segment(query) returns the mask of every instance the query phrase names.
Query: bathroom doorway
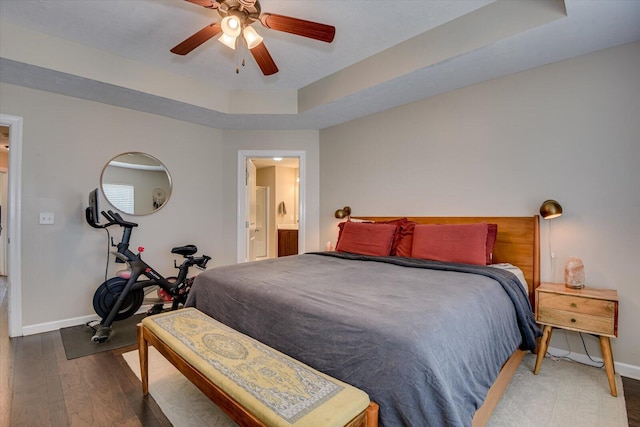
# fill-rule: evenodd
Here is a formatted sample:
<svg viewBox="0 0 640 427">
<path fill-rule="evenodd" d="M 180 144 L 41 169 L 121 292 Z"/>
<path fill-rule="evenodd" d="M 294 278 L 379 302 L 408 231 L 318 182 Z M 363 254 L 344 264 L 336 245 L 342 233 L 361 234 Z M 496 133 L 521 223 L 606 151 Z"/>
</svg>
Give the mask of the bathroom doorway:
<svg viewBox="0 0 640 427">
<path fill-rule="evenodd" d="M 239 151 L 238 180 L 238 262 L 244 262 L 277 257 L 281 251 L 279 247 L 279 236 L 286 234 L 289 242 L 288 247 L 290 253 L 294 248 L 296 254 L 304 249 L 304 152 L 292 151 Z M 260 206 L 263 202 L 258 200 L 263 200 L 266 212 L 262 212 Z"/>
</svg>

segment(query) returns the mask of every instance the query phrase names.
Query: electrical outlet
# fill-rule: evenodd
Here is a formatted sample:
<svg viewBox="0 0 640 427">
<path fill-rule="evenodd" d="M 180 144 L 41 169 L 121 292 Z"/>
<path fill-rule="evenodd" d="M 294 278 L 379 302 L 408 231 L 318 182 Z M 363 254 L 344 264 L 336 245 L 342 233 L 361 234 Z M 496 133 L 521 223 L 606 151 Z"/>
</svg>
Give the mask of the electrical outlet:
<svg viewBox="0 0 640 427">
<path fill-rule="evenodd" d="M 52 212 L 40 212 L 39 217 L 39 224 L 42 224 L 47 225 L 54 224 L 54 213 Z"/>
</svg>

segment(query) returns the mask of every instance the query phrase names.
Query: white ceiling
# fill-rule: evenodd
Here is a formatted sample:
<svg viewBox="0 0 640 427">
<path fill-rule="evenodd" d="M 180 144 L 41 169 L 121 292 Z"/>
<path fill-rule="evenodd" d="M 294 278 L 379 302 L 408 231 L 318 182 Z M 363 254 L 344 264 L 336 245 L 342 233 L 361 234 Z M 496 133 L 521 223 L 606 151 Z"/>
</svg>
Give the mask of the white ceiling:
<svg viewBox="0 0 640 427">
<path fill-rule="evenodd" d="M 335 25 L 337 35 L 331 45 L 254 25 L 281 71 L 274 76 L 264 77 L 248 52 L 235 52 L 212 39 L 182 58 L 168 50 L 206 25 L 220 20 L 217 12 L 180 0 L 0 0 L 0 81 L 126 107 L 224 129 L 320 129 L 468 85 L 624 43 L 640 40 L 640 0 L 485 0 L 414 1 L 350 0 L 335 1 L 307 0 L 261 0 L 262 12 L 270 12 Z M 548 10 L 539 13 L 516 7 L 545 4 Z M 235 69 L 243 57 L 247 62 L 237 75 Z"/>
</svg>

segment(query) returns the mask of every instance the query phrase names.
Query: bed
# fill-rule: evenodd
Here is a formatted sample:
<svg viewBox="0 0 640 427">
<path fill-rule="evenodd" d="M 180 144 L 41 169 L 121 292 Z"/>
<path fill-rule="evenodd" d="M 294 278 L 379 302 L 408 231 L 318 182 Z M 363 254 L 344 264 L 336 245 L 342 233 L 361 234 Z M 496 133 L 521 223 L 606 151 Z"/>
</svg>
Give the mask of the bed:
<svg viewBox="0 0 640 427">
<path fill-rule="evenodd" d="M 485 424 L 526 350 L 534 350 L 539 333 L 531 309 L 535 289 L 539 284 L 539 219 L 534 217 L 410 217 L 405 220 L 420 224 L 497 224 L 497 233 L 492 255 L 494 264 L 508 263 L 519 268 L 526 282 L 526 289 L 517 277 L 505 269 L 394 256 L 376 256 L 349 253 L 321 252 L 215 268 L 198 275 L 186 303 L 227 325 L 332 376 L 366 391 L 372 400 L 380 404 L 380 425 L 476 426 Z M 363 217 L 359 220 L 383 223 L 395 219 L 384 217 Z"/>
</svg>

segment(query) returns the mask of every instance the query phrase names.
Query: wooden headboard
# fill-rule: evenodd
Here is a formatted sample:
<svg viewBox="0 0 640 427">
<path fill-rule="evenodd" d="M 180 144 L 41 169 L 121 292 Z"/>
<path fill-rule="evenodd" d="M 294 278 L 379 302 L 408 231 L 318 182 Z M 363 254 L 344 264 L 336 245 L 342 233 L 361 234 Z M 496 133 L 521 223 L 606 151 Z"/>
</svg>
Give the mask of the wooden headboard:
<svg viewBox="0 0 640 427">
<path fill-rule="evenodd" d="M 534 308 L 535 289 L 540 285 L 540 251 L 539 228 L 539 215 L 528 217 L 406 217 L 410 220 L 420 224 L 463 224 L 484 222 L 498 224 L 498 230 L 493 259 L 494 263 L 511 263 L 521 269 L 528 284 L 530 300 Z M 352 218 L 361 220 L 376 221 L 385 221 L 395 219 L 399 217 L 367 217 L 359 216 Z"/>
</svg>

